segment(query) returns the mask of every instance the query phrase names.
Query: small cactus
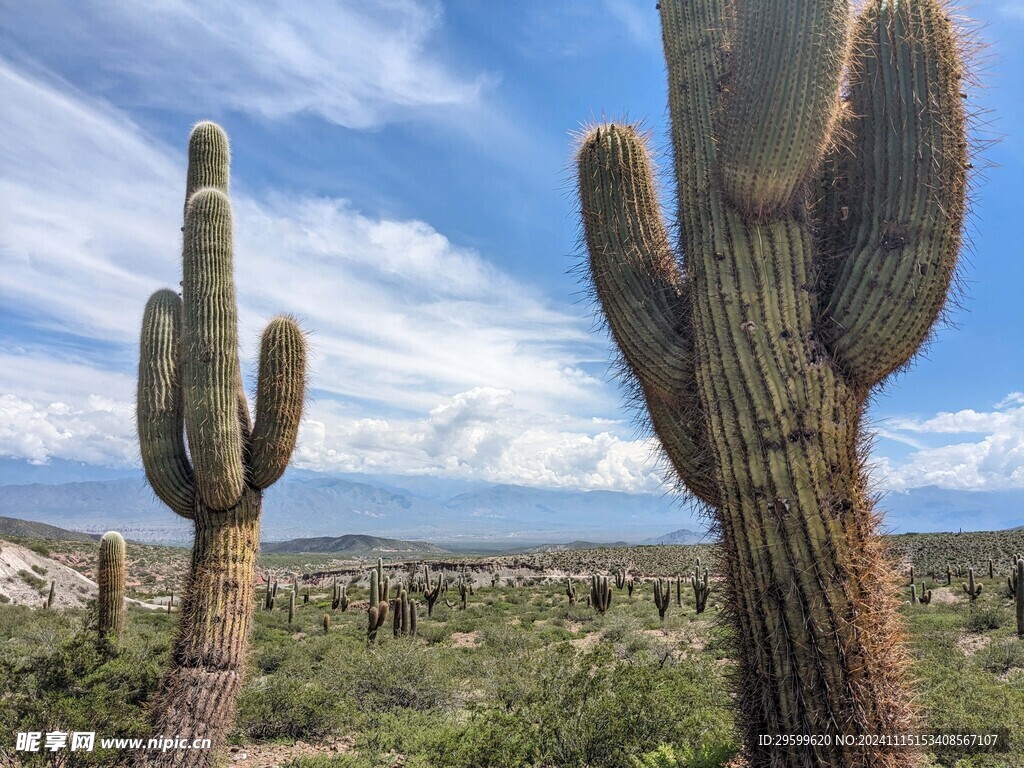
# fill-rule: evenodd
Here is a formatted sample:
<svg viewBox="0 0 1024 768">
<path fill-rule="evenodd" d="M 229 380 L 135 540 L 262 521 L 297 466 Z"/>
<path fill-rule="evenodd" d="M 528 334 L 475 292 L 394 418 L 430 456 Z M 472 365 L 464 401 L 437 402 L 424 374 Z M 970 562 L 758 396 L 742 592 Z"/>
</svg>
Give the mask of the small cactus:
<svg viewBox="0 0 1024 768">
<path fill-rule="evenodd" d="M 915 582 L 915 570 L 912 564 L 909 569 L 909 584 L 914 586 Z"/>
<path fill-rule="evenodd" d="M 378 567 L 370 576 L 370 599 L 368 609 L 367 643 L 372 643 L 376 638 L 378 630 L 382 627 L 387 617 L 389 606 L 388 597 L 389 584 L 383 577 L 382 561 L 378 559 Z"/>
<path fill-rule="evenodd" d="M 570 606 L 575 605 L 577 596 L 575 586 L 571 577 L 567 578 L 567 584 L 565 592 Z"/>
<path fill-rule="evenodd" d="M 322 624 L 324 633 L 327 634 L 330 629 L 330 623 L 331 619 L 330 614 L 325 612 L 322 618 Z"/>
<path fill-rule="evenodd" d="M 659 615 L 660 620 L 664 622 L 666 613 L 670 604 L 672 591 L 671 586 L 671 582 L 667 579 L 656 579 L 654 581 L 654 599 Z"/>
<path fill-rule="evenodd" d="M 294 615 L 296 606 L 296 592 L 294 587 L 289 594 L 288 618 L 288 622 L 289 626 L 293 623 L 294 619 Z"/>
<path fill-rule="evenodd" d="M 912 606 L 917 604 L 918 602 L 917 592 L 916 585 L 912 584 L 910 586 L 910 603 Z"/>
<path fill-rule="evenodd" d="M 44 604 L 44 609 L 50 609 L 54 607 L 55 603 L 55 596 L 56 584 L 55 580 L 51 580 L 48 596 Z"/>
<path fill-rule="evenodd" d="M 918 599 L 918 602 L 923 605 L 931 604 L 932 599 L 932 590 L 930 589 L 925 590 L 923 589 L 921 594 Z"/>
<path fill-rule="evenodd" d="M 633 577 L 627 578 L 626 586 L 628 597 L 632 598 L 635 587 L 635 582 Z"/>
<path fill-rule="evenodd" d="M 703 578 L 701 579 L 699 571 L 699 559 L 698 562 L 698 567 L 691 579 L 691 585 L 695 591 L 696 613 L 703 613 L 706 608 L 707 600 L 710 593 L 708 570 L 705 568 L 703 572 Z"/>
<path fill-rule="evenodd" d="M 612 590 L 607 576 L 594 574 L 592 578 L 590 599 L 591 597 L 591 605 L 597 609 L 600 614 L 604 614 L 610 606 L 612 598 Z"/>
<path fill-rule="evenodd" d="M 1014 596 L 1017 627 L 1017 632 L 1019 637 L 1024 638 L 1024 558 L 1016 560 L 1016 570 L 1014 582 Z"/>
<path fill-rule="evenodd" d="M 423 594 L 428 606 L 428 617 L 432 615 L 433 608 L 443 591 L 443 585 L 442 574 L 438 574 L 434 583 L 432 585 L 428 567 L 424 564 L 424 572 L 425 586 Z"/>
<path fill-rule="evenodd" d="M 101 638 L 112 636 L 115 640 L 119 640 L 123 631 L 126 566 L 126 549 L 124 540 L 119 533 L 110 531 L 101 538 L 97 571 L 98 597 L 98 631 Z"/>
<path fill-rule="evenodd" d="M 962 588 L 968 596 L 971 602 L 975 601 L 982 591 L 983 587 L 980 583 L 976 584 L 974 570 L 973 568 L 969 568 L 968 573 L 969 583 L 963 583 Z"/>
</svg>

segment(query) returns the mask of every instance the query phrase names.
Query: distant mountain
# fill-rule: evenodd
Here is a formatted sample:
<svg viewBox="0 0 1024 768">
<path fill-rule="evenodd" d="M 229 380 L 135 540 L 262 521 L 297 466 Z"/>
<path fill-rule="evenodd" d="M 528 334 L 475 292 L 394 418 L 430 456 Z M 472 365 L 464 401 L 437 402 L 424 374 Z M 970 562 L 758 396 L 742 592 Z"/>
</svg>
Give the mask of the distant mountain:
<svg viewBox="0 0 1024 768">
<path fill-rule="evenodd" d="M 69 541 L 81 541 L 86 542 L 97 541 L 102 537 L 98 534 L 90 534 L 72 531 L 46 524 L 7 517 L 0 517 L 0 537 L 13 537 Z"/>
<path fill-rule="evenodd" d="M 705 540 L 703 519 L 684 499 L 672 495 L 544 489 L 420 476 L 330 475 L 295 468 L 265 493 L 261 532 L 265 541 L 361 534 L 405 540 L 427 540 L 454 548 L 482 545 L 491 550 L 580 541 L 591 542 L 619 540 L 632 543 L 686 543 Z M 117 530 L 129 538 L 144 542 L 182 544 L 191 542 L 191 523 L 171 512 L 155 498 L 140 470 L 104 470 L 66 462 L 40 466 L 0 459 L 0 514 L 90 533 Z M 1006 529 L 1024 525 L 1024 490 L 989 492 L 953 491 L 928 487 L 888 493 L 879 504 L 887 533 Z M 65 476 L 88 477 L 92 473 L 96 479 L 54 482 Z"/>
<path fill-rule="evenodd" d="M 448 551 L 438 546 L 425 542 L 418 542 L 356 534 L 348 534 L 338 537 L 324 537 L 293 539 L 288 541 L 265 543 L 261 545 L 261 552 L 266 553 L 318 553 L 352 555 L 362 555 L 374 553 L 406 554 L 443 553 Z"/>
<path fill-rule="evenodd" d="M 704 543 L 709 543 L 713 540 L 706 533 L 693 531 L 688 529 L 680 529 L 664 535 L 646 540 L 640 543 L 647 545 L 682 545 Z"/>
<path fill-rule="evenodd" d="M 587 541 L 578 541 L 550 544 L 544 544 L 507 550 L 504 554 L 533 554 L 549 552 L 557 552 L 577 550 L 588 550 L 593 549 L 626 547 L 631 546 L 629 542 L 619 541 L 602 543 Z"/>
<path fill-rule="evenodd" d="M 399 478 L 390 475 L 380 485 L 363 476 L 343 477 L 300 472 L 272 486 L 265 494 L 261 536 L 267 541 L 291 539 L 298 533 L 307 538 L 332 537 L 348 533 L 456 544 L 484 543 L 505 549 L 529 543 L 611 539 L 636 541 L 691 518 L 681 501 L 662 494 L 631 494 L 603 491 L 586 492 L 539 489 L 508 485 L 484 485 L 443 480 L 431 491 L 429 478 L 414 477 L 417 492 L 396 485 Z M 191 523 L 173 514 L 155 498 L 140 472 L 133 477 L 91 482 L 52 484 L 0 485 L 0 514 L 98 533 L 113 529 L 137 541 L 183 544 L 191 540 Z"/>
</svg>

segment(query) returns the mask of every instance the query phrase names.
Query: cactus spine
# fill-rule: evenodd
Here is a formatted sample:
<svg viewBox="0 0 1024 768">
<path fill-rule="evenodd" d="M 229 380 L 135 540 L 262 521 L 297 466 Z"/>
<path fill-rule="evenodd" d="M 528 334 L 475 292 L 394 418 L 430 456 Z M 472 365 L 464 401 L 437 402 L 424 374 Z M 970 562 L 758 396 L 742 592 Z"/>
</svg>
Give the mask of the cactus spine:
<svg viewBox="0 0 1024 768">
<path fill-rule="evenodd" d="M 255 421 L 251 421 L 238 360 L 237 311 L 233 276 L 232 213 L 228 197 L 229 155 L 227 137 L 219 126 L 205 121 L 194 128 L 189 139 L 187 188 L 185 198 L 182 297 L 172 290 L 160 290 L 149 299 L 143 316 L 137 400 L 137 420 L 143 465 L 152 490 L 176 513 L 193 521 L 195 538 L 170 669 L 151 708 L 153 732 L 211 738 L 215 748 L 221 744 L 233 719 L 252 613 L 255 558 L 258 547 L 262 493 L 284 473 L 296 441 L 305 393 L 306 342 L 295 321 L 281 316 L 270 321 L 261 339 Z M 214 760 L 213 751 L 145 754 L 146 765 L 208 765 Z"/>
<path fill-rule="evenodd" d="M 971 602 L 975 601 L 982 591 L 984 585 L 975 583 L 975 576 L 973 568 L 969 568 L 968 573 L 969 583 L 963 583 L 962 587 L 964 591 L 968 596 Z"/>
<path fill-rule="evenodd" d="M 660 579 L 656 578 L 654 581 L 654 601 L 658 610 L 660 620 L 664 622 L 666 613 L 670 605 L 672 592 L 671 583 L 668 579 Z"/>
<path fill-rule="evenodd" d="M 968 164 L 961 59 L 950 16 L 941 0 L 867 0 L 852 25 L 846 0 L 755 2 L 747 0 L 660 0 L 667 72 L 681 247 L 673 247 L 660 214 L 646 142 L 633 126 L 601 125 L 583 135 L 577 156 L 579 192 L 593 288 L 653 428 L 679 480 L 712 511 L 721 532 L 724 576 L 740 664 L 736 700 L 751 765 L 797 766 L 907 765 L 914 757 L 895 748 L 857 755 L 834 743 L 779 750 L 756 744 L 763 733 L 825 733 L 838 723 L 845 733 L 907 732 L 913 720 L 893 575 L 884 555 L 862 465 L 861 424 L 869 393 L 914 356 L 943 307 L 960 249 Z"/>
<path fill-rule="evenodd" d="M 126 571 L 126 546 L 123 538 L 119 533 L 111 531 L 104 534 L 100 541 L 99 558 L 97 569 L 98 601 L 98 631 L 101 638 L 109 637 L 117 641 L 123 633 Z"/>
</svg>

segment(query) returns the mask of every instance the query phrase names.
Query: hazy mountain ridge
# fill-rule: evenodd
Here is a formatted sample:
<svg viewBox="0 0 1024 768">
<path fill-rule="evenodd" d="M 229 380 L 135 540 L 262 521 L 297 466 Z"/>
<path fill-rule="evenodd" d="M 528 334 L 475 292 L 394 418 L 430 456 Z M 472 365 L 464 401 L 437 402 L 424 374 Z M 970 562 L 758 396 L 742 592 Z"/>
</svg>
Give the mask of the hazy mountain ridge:
<svg viewBox="0 0 1024 768">
<path fill-rule="evenodd" d="M 427 542 L 417 542 L 359 534 L 347 534 L 336 537 L 322 537 L 294 539 L 281 542 L 265 542 L 260 546 L 263 553 L 281 554 L 288 553 L 321 553 L 359 555 L 378 552 L 395 554 L 444 553 L 448 551 L 441 547 Z"/>
<path fill-rule="evenodd" d="M 66 541 L 81 541 L 85 542 L 98 541 L 102 537 L 98 534 L 91 534 L 74 531 L 42 523 L 0 516 L 0 537 L 5 538 L 9 537 Z"/>
<path fill-rule="evenodd" d="M 663 493 L 629 494 L 619 492 L 546 489 L 424 476 L 327 475 L 297 468 L 267 491 L 264 499 L 263 541 L 362 534 L 395 539 L 429 540 L 454 546 L 462 542 L 486 542 L 504 548 L 562 544 L 576 540 L 595 542 L 619 540 L 645 544 L 706 542 L 705 523 L 686 500 Z M 96 470 L 97 479 L 59 482 L 64 476 L 87 477 L 90 468 L 79 464 L 31 465 L 21 464 L 30 483 L 0 485 L 0 516 L 35 521 L 93 534 L 116 529 L 129 538 L 147 542 L 186 543 L 192 539 L 190 522 L 171 513 L 153 494 L 140 471 L 124 476 L 125 470 Z M 890 533 L 1011 529 L 1024 524 L 1024 490 L 973 492 L 927 487 L 886 494 L 878 507 L 885 512 L 884 531 Z M 0 459 L 0 480 L 19 479 L 18 462 Z"/>
</svg>

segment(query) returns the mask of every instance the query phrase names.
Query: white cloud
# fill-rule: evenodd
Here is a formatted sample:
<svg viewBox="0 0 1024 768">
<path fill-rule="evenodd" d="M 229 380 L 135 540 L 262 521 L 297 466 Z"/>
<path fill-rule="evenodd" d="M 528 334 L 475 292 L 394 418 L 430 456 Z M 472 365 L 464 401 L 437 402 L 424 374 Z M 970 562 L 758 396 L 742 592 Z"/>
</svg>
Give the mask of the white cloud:
<svg viewBox="0 0 1024 768">
<path fill-rule="evenodd" d="M 903 418 L 888 419 L 883 423 L 883 436 L 900 441 L 915 447 L 904 460 L 882 459 L 876 471 L 881 487 L 894 490 L 931 485 L 952 489 L 971 490 L 999 490 L 1024 487 L 1024 394 L 1014 391 L 988 411 L 965 409 L 955 412 L 943 412 L 925 419 Z M 975 439 L 950 442 L 949 435 L 973 435 Z"/>
<path fill-rule="evenodd" d="M 297 314 L 314 334 L 314 385 L 329 396 L 356 398 L 387 408 L 423 413 L 450 395 L 479 386 L 509 386 L 526 407 L 557 412 L 580 407 L 597 413 L 611 401 L 606 387 L 581 367 L 605 354 L 578 311 L 553 307 L 533 287 L 514 280 L 472 250 L 457 246 L 424 222 L 385 220 L 367 216 L 346 200 L 272 197 L 259 200 L 236 193 L 234 199 L 236 259 L 243 359 L 250 359 L 263 322 L 278 311 Z M 185 158 L 149 138 L 127 117 L 62 85 L 30 77 L 0 62 L 0 84 L 6 100 L 0 115 L 3 213 L 0 244 L 6 267 L 0 273 L 0 298 L 42 327 L 121 345 L 135 345 L 142 308 L 153 289 L 180 281 L 180 221 Z"/>
<path fill-rule="evenodd" d="M 491 78 L 481 73 L 461 73 L 443 61 L 442 4 L 428 0 L 391 0 L 385 3 L 318 3 L 314 8 L 285 0 L 255 3 L 233 0 L 212 3 L 195 0 L 155 0 L 146 4 L 54 1 L 6 11 L 5 35 L 28 51 L 56 56 L 79 71 L 113 74 L 125 98 L 138 105 L 182 110 L 188 112 L 235 109 L 273 118 L 310 112 L 345 127 L 363 129 L 398 120 L 432 118 L 440 111 L 475 107 Z M 103 76 L 96 78 L 102 86 L 111 81 Z M 66 22 L 54 25 L 51 20 L 60 17 Z"/>
</svg>

